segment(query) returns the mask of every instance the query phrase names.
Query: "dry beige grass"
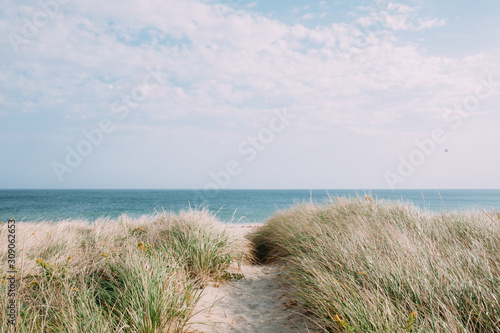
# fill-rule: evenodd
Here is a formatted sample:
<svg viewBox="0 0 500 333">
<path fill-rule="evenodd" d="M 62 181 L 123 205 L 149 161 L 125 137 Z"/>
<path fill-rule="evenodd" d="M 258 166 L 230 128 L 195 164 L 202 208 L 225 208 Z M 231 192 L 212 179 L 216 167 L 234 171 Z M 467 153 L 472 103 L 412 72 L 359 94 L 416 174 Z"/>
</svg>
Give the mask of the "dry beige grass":
<svg viewBox="0 0 500 333">
<path fill-rule="evenodd" d="M 324 331 L 347 332 L 497 332 L 500 325 L 500 223 L 494 214 L 468 213 L 433 215 L 406 204 L 373 201 L 369 199 L 338 200 L 323 206 L 304 204 L 278 214 L 252 235 L 260 260 L 283 263 L 289 267 L 284 282 L 288 283 L 293 296 L 302 307 L 314 315 L 310 318 Z"/>
<path fill-rule="evenodd" d="M 18 328 L 20 332 L 155 332 L 180 331 L 185 326 L 200 295 L 200 287 L 207 281 L 219 281 L 229 278 L 228 267 L 235 261 L 246 259 L 248 252 L 248 242 L 228 234 L 221 223 L 206 211 L 188 211 L 175 215 L 166 213 L 138 218 L 121 217 L 115 220 L 100 219 L 91 224 L 86 221 L 69 220 L 56 222 L 18 223 L 16 231 L 20 288 L 17 301 L 19 314 Z M 4 277 L 0 291 L 1 330 L 6 332 L 6 282 Z M 0 239 L 6 239 L 7 228 L 4 224 L 0 229 Z M 1 261 L 6 263 L 6 247 L 1 247 L 0 254 Z"/>
</svg>

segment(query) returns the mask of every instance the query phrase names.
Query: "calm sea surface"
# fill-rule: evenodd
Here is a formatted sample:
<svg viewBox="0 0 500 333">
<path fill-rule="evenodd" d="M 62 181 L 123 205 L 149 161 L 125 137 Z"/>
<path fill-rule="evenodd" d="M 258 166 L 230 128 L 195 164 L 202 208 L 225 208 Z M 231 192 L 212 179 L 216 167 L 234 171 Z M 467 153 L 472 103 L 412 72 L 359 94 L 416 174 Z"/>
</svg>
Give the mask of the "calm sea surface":
<svg viewBox="0 0 500 333">
<path fill-rule="evenodd" d="M 58 220 L 70 218 L 83 218 L 92 221 L 99 217 L 116 217 L 125 213 L 131 216 L 149 215 L 162 210 L 176 212 L 194 207 L 205 207 L 216 214 L 222 221 L 236 223 L 246 223 L 263 222 L 278 210 L 292 207 L 294 203 L 313 200 L 318 203 L 324 202 L 330 197 L 340 196 L 347 197 L 364 196 L 366 192 L 361 190 L 221 190 L 206 195 L 203 191 L 189 190 L 0 190 L 0 222 L 10 218 L 27 221 L 40 220 Z M 500 190 L 429 190 L 371 190 L 372 198 L 409 201 L 421 208 L 435 212 L 473 210 L 479 208 L 486 210 L 500 210 Z"/>
</svg>

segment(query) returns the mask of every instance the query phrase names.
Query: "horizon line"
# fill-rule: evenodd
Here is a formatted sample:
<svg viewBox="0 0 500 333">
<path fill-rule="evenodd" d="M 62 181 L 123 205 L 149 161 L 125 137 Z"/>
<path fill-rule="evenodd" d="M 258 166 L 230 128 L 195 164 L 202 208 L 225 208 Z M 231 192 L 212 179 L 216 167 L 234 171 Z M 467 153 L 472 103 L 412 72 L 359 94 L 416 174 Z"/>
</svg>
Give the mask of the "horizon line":
<svg viewBox="0 0 500 333">
<path fill-rule="evenodd" d="M 205 190 L 207 189 L 179 188 L 6 188 L 0 190 L 1 191 L 30 190 L 44 190 L 48 191 L 53 190 L 93 190 L 118 191 L 122 190 L 137 191 L 145 190 L 143 191 L 217 191 L 252 191 L 250 190 L 259 191 L 312 191 L 330 191 L 328 190 L 337 191 L 391 191 L 430 191 L 453 190 L 500 190 L 500 188 L 412 188 L 398 189 L 378 188 L 374 189 L 360 188 L 247 188 L 225 189 L 213 189 Z"/>
</svg>

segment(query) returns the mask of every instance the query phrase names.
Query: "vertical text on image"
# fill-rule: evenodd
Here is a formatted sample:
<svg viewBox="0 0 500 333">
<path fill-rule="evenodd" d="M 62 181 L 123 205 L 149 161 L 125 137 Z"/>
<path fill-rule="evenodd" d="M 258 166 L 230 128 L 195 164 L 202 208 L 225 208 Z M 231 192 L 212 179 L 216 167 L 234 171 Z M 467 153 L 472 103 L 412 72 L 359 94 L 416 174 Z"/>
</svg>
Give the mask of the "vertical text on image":
<svg viewBox="0 0 500 333">
<path fill-rule="evenodd" d="M 8 269 L 6 273 L 7 287 L 7 294 L 8 302 L 6 310 L 6 315 L 8 319 L 9 324 L 13 326 L 16 324 L 17 312 L 16 300 L 17 288 L 17 278 L 16 255 L 16 221 L 13 219 L 9 219 L 7 226 L 7 261 Z"/>
</svg>

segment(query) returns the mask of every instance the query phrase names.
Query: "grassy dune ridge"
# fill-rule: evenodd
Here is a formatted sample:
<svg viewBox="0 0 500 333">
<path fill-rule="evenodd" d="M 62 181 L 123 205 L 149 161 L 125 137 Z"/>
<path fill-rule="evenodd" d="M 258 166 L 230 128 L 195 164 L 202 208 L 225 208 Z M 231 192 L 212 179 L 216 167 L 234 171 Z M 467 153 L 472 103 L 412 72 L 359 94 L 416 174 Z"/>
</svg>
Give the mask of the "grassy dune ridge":
<svg viewBox="0 0 500 333">
<path fill-rule="evenodd" d="M 277 214 L 262 227 L 249 236 L 256 246 L 256 254 L 261 261 L 283 263 L 287 267 L 284 279 L 297 303 L 311 313 L 311 318 L 323 331 L 334 332 L 500 332 L 500 223 L 498 215 L 478 213 L 448 213 L 437 215 L 424 212 L 408 203 L 374 202 L 371 198 L 359 199 L 337 199 L 326 205 L 302 204 Z"/>
<path fill-rule="evenodd" d="M 188 211 L 175 215 L 166 213 L 133 219 L 124 215 L 115 220 L 100 219 L 93 223 L 72 220 L 56 222 L 18 223 L 16 227 L 18 280 L 20 284 L 18 299 L 19 310 L 18 331 L 23 332 L 172 332 L 183 331 L 201 292 L 200 288 L 208 281 L 220 282 L 231 277 L 228 269 L 234 262 L 245 260 L 249 252 L 245 240 L 235 238 L 226 233 L 222 224 L 207 211 Z M 3 332 L 9 331 L 5 316 L 7 297 L 5 275 L 0 290 L 0 327 Z M 7 229 L 5 224 L 0 227 L 0 239 L 7 239 Z M 3 263 L 7 262 L 7 248 L 2 246 L 0 257 Z"/>
<path fill-rule="evenodd" d="M 429 214 L 409 204 L 379 201 L 368 198 L 338 199 L 323 205 L 304 203 L 278 213 L 244 239 L 231 234 L 209 211 L 185 211 L 176 215 L 165 213 L 137 218 L 100 219 L 94 222 L 71 220 L 56 222 L 18 223 L 16 228 L 18 280 L 20 285 L 17 301 L 19 317 L 17 332 L 185 332 L 189 327 L 188 322 L 207 282 L 218 284 L 236 276 L 231 269 L 237 264 L 254 261 L 255 256 L 263 263 L 277 263 L 283 266 L 282 281 L 297 304 L 306 310 L 316 331 L 333 332 L 499 332 L 500 322 L 500 214 L 474 213 Z M 0 288 L 0 331 L 7 332 L 9 328 L 6 323 L 7 283 L 3 275 Z M 7 263 L 7 246 L 0 247 L 0 261 Z M 0 224 L 0 239 L 7 239 L 7 227 Z"/>
</svg>

